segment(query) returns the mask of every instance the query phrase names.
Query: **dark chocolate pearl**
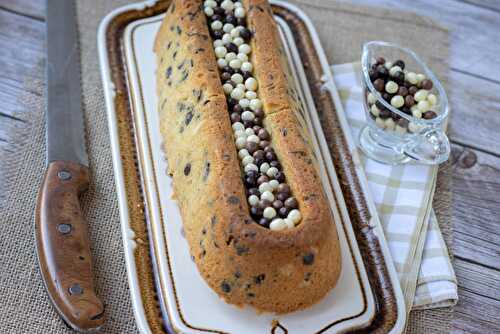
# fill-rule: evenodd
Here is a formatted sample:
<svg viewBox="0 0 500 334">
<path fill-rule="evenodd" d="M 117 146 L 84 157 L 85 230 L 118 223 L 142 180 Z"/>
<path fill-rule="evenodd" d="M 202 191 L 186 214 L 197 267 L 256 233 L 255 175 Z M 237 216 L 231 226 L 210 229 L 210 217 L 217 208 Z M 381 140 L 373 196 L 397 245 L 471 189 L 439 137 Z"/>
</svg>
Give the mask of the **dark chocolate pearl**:
<svg viewBox="0 0 500 334">
<path fill-rule="evenodd" d="M 393 119 L 396 123 L 401 117 L 401 116 L 395 113 L 391 113 L 392 120 Z"/>
<path fill-rule="evenodd" d="M 262 217 L 264 218 L 260 218 L 258 224 L 264 227 L 268 228 L 270 223 L 270 220 L 266 218 Z"/>
<path fill-rule="evenodd" d="M 264 152 L 270 152 L 274 153 L 274 149 L 270 146 L 266 146 L 268 147 L 264 148 Z"/>
<path fill-rule="evenodd" d="M 223 72 L 221 75 L 221 80 L 226 81 L 232 80 L 231 79 L 231 73 L 227 72 Z"/>
<path fill-rule="evenodd" d="M 298 203 L 295 197 L 289 197 L 284 203 L 285 206 L 290 209 L 296 209 L 298 207 Z"/>
<path fill-rule="evenodd" d="M 233 15 L 227 15 L 225 18 L 225 22 L 228 23 L 233 24 L 231 25 L 236 25 L 237 23 L 237 18 Z"/>
<path fill-rule="evenodd" d="M 258 133 L 262 127 L 257 125 L 253 125 L 255 126 L 252 128 L 254 131 L 254 133 Z"/>
<path fill-rule="evenodd" d="M 253 112 L 256 118 L 257 117 L 263 118 L 264 114 L 263 110 L 259 108 L 253 111 Z"/>
<path fill-rule="evenodd" d="M 245 72 L 242 72 L 242 76 L 243 76 L 245 82 L 248 78 L 252 77 L 252 73 L 247 71 L 243 71 Z"/>
<path fill-rule="evenodd" d="M 285 182 L 285 176 L 283 172 L 279 171 L 275 174 L 275 179 L 279 182 L 281 182 L 279 183 Z"/>
<path fill-rule="evenodd" d="M 256 178 L 261 174 L 257 171 L 253 170 L 250 170 L 246 172 L 245 175 L 250 177 L 254 177 Z"/>
<path fill-rule="evenodd" d="M 382 102 L 377 100 L 375 103 L 376 107 L 380 110 L 383 110 L 387 108 L 382 104 Z"/>
<path fill-rule="evenodd" d="M 258 117 L 255 117 L 253 121 L 254 124 L 257 125 L 262 126 L 262 118 Z"/>
<path fill-rule="evenodd" d="M 399 119 L 397 123 L 398 125 L 399 126 L 405 128 L 408 126 L 409 122 L 409 121 L 404 118 L 400 118 L 402 119 Z"/>
<path fill-rule="evenodd" d="M 421 87 L 426 90 L 428 90 L 432 89 L 433 85 L 432 81 L 428 79 L 424 79 L 421 83 Z"/>
<path fill-rule="evenodd" d="M 256 178 L 254 177 L 246 177 L 245 180 L 245 185 L 248 187 L 255 187 L 257 185 Z"/>
<path fill-rule="evenodd" d="M 423 113 L 422 117 L 425 119 L 432 119 L 436 117 L 437 117 L 437 116 L 436 112 L 432 111 L 433 110 L 429 110 L 424 113 Z"/>
<path fill-rule="evenodd" d="M 259 167 L 261 167 L 259 166 L 265 162 L 265 159 L 254 159 L 254 164 L 255 164 Z"/>
<path fill-rule="evenodd" d="M 231 113 L 230 117 L 232 122 L 234 123 L 236 122 L 240 122 L 241 118 L 239 113 L 235 112 Z"/>
<path fill-rule="evenodd" d="M 265 149 L 267 147 L 269 147 L 270 143 L 271 142 L 267 141 L 263 140 L 262 142 L 261 140 L 259 144 L 260 148 Z"/>
<path fill-rule="evenodd" d="M 398 90 L 397 95 L 401 95 L 403 97 L 407 96 L 408 93 L 408 89 L 406 87 L 402 86 L 400 86 Z"/>
<path fill-rule="evenodd" d="M 411 109 L 409 107 L 403 106 L 405 107 L 401 108 L 401 111 L 408 115 L 412 115 Z"/>
<path fill-rule="evenodd" d="M 217 31 L 213 31 L 212 34 L 214 39 L 222 39 L 223 35 L 223 31 L 221 30 L 215 30 Z"/>
<path fill-rule="evenodd" d="M 377 67 L 378 77 L 382 79 L 382 78 L 386 78 L 389 74 L 389 72 L 385 66 L 381 65 L 380 65 Z"/>
<path fill-rule="evenodd" d="M 257 218 L 261 217 L 263 213 L 263 209 L 260 207 L 256 206 L 252 206 L 250 209 L 250 212 L 252 216 Z"/>
<path fill-rule="evenodd" d="M 282 193 L 289 194 L 291 190 L 290 189 L 289 185 L 283 183 L 279 185 L 277 189 L 278 193 Z"/>
<path fill-rule="evenodd" d="M 399 66 L 403 71 L 405 67 L 405 65 L 404 61 L 403 61 L 399 59 L 397 60 L 393 63 L 393 66 Z"/>
<path fill-rule="evenodd" d="M 220 21 L 224 18 L 220 15 L 222 14 L 215 13 L 215 10 L 218 8 L 214 8 L 214 16 L 213 14 L 210 18 L 212 22 L 215 21 Z"/>
<path fill-rule="evenodd" d="M 279 210 L 282 206 L 283 208 L 284 203 L 283 202 L 279 200 L 275 200 L 272 204 L 273 208 L 277 210 Z"/>
<path fill-rule="evenodd" d="M 270 161 L 269 163 L 271 167 L 274 167 L 278 169 L 279 171 L 281 168 L 281 164 L 276 160 L 272 160 L 274 161 Z"/>
<path fill-rule="evenodd" d="M 232 43 L 228 43 L 226 46 L 226 48 L 228 52 L 232 52 L 238 54 L 238 46 L 236 44 Z"/>
<path fill-rule="evenodd" d="M 233 112 L 235 112 L 241 114 L 243 111 L 243 109 L 240 104 L 238 104 L 233 107 Z"/>
<path fill-rule="evenodd" d="M 267 208 L 268 207 L 272 206 L 272 203 L 270 201 L 266 200 L 260 200 L 258 204 L 259 207 L 263 209 Z"/>
<path fill-rule="evenodd" d="M 223 69 L 223 73 L 224 72 L 230 73 L 231 75 L 235 73 L 235 71 L 232 67 L 228 66 L 224 66 L 226 67 L 223 67 L 222 71 Z"/>
<path fill-rule="evenodd" d="M 382 96 L 384 99 L 385 100 L 388 102 L 390 102 L 391 99 L 393 95 L 385 92 L 385 93 L 382 94 Z"/>
<path fill-rule="evenodd" d="M 261 129 L 259 130 L 257 136 L 258 134 L 259 139 L 264 140 L 268 140 L 269 138 L 269 134 L 267 130 L 265 129 Z"/>
<path fill-rule="evenodd" d="M 221 7 L 217 6 L 218 7 L 213 8 L 214 14 L 219 15 L 221 16 L 225 14 L 225 10 Z M 219 20 L 223 20 L 221 19 L 223 18 L 219 19 Z M 213 19 L 213 16 L 212 17 Z"/>
<path fill-rule="evenodd" d="M 273 152 L 267 152 L 265 155 L 266 160 L 270 162 L 274 160 L 276 160 L 276 158 L 277 158 L 275 153 Z"/>
<path fill-rule="evenodd" d="M 253 142 L 247 142 L 246 144 L 246 148 L 250 154 L 252 154 L 256 151 L 258 147 L 257 143 Z"/>
<path fill-rule="evenodd" d="M 385 87 L 384 80 L 379 78 L 373 82 L 373 84 L 374 88 L 378 91 L 380 92 L 384 91 L 384 85 Z"/>
<path fill-rule="evenodd" d="M 247 120 L 243 122 L 244 127 L 247 128 L 251 128 L 255 125 L 254 121 L 248 120 Z"/>
<path fill-rule="evenodd" d="M 376 60 L 377 65 L 381 65 L 385 64 L 386 61 L 385 58 L 381 57 L 377 57 Z"/>
<path fill-rule="evenodd" d="M 409 89 L 412 85 L 410 82 L 405 80 L 404 85 L 405 87 Z"/>
<path fill-rule="evenodd" d="M 397 71 L 393 77 L 393 79 L 398 85 L 402 85 L 404 84 L 405 76 L 403 72 L 402 71 Z"/>
<path fill-rule="evenodd" d="M 246 18 L 242 17 L 244 18 L 238 18 L 237 20 L 237 24 L 238 26 L 242 26 L 245 27 L 246 25 Z M 240 31 L 240 35 L 241 37 L 241 33 Z"/>
<path fill-rule="evenodd" d="M 227 102 L 231 109 L 236 105 L 238 104 L 238 100 L 234 99 L 230 97 L 227 100 Z"/>
<path fill-rule="evenodd" d="M 257 182 L 258 185 L 261 185 L 262 183 L 269 182 L 269 177 L 266 175 L 262 175 L 258 177 Z"/>
<path fill-rule="evenodd" d="M 290 209 L 285 206 L 283 207 L 281 207 L 278 211 L 278 215 L 283 218 L 286 218 L 287 217 L 289 212 L 290 212 Z"/>
<path fill-rule="evenodd" d="M 265 154 L 263 150 L 258 150 L 254 152 L 252 156 L 253 156 L 254 159 L 264 159 L 265 155 Z"/>
<path fill-rule="evenodd" d="M 251 33 L 249 29 L 245 28 L 241 29 L 240 30 L 240 34 L 239 32 L 240 37 L 244 39 L 246 41 L 248 41 L 251 37 Z"/>
<path fill-rule="evenodd" d="M 418 91 L 418 87 L 417 87 L 413 85 L 408 89 L 409 94 L 414 95 L 416 95 L 414 94 Z"/>
<path fill-rule="evenodd" d="M 385 109 L 384 110 L 380 110 L 379 116 L 383 119 L 387 118 L 391 116 L 391 112 L 389 110 Z"/>
<path fill-rule="evenodd" d="M 376 71 L 372 69 L 369 70 L 369 75 L 370 79 L 372 82 L 378 78 L 378 75 L 377 71 Z"/>
<path fill-rule="evenodd" d="M 290 196 L 289 195 L 288 193 L 279 193 L 276 195 L 276 199 L 277 199 L 283 202 L 287 200 L 286 199 Z"/>
<path fill-rule="evenodd" d="M 252 188 L 248 189 L 248 194 L 250 195 L 254 195 L 259 196 L 260 194 L 259 190 L 257 189 L 259 188 Z"/>
<path fill-rule="evenodd" d="M 405 98 L 405 106 L 409 108 L 411 108 L 415 103 L 414 97 L 411 95 L 407 95 Z"/>
</svg>

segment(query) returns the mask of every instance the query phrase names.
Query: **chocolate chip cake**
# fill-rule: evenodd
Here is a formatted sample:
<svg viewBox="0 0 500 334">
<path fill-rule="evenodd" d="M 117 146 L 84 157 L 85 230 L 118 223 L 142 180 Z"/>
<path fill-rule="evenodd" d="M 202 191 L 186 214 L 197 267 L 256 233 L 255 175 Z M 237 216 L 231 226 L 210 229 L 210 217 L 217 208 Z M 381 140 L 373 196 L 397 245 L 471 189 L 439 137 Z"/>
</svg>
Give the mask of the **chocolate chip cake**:
<svg viewBox="0 0 500 334">
<path fill-rule="evenodd" d="M 336 285 L 341 269 L 340 248 L 334 220 L 319 176 L 318 165 L 305 124 L 303 107 L 297 91 L 269 4 L 264 0 L 225 1 L 173 0 L 155 40 L 155 52 L 157 56 L 157 89 L 161 131 L 170 174 L 173 179 L 174 197 L 180 208 L 185 233 L 192 256 L 202 276 L 211 288 L 228 303 L 241 306 L 247 304 L 261 311 L 285 313 L 301 309 L 316 303 Z"/>
</svg>

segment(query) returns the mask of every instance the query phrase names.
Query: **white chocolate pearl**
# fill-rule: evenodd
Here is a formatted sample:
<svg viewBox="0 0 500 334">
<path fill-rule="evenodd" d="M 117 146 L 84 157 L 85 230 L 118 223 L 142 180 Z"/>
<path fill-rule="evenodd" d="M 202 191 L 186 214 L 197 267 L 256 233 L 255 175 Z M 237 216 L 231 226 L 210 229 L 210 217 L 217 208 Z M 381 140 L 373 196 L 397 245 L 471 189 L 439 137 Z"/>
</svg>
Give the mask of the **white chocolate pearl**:
<svg viewBox="0 0 500 334">
<path fill-rule="evenodd" d="M 242 160 L 243 167 L 244 166 L 245 166 L 249 164 L 254 162 L 254 158 L 252 156 L 248 155 L 249 156 L 245 156 Z"/>
<path fill-rule="evenodd" d="M 223 67 L 227 66 L 227 62 L 226 60 L 221 58 L 222 59 L 218 59 L 217 62 L 219 68 L 223 68 Z"/>
<path fill-rule="evenodd" d="M 393 63 L 389 61 L 388 61 L 386 61 L 384 65 L 389 71 L 390 69 L 391 67 L 392 69 Z"/>
<path fill-rule="evenodd" d="M 266 175 L 270 177 L 276 177 L 274 176 L 278 173 L 278 169 L 275 167 L 271 167 L 267 170 Z"/>
<path fill-rule="evenodd" d="M 234 14 L 237 18 L 241 18 L 245 17 L 245 12 L 244 8 L 240 7 L 239 7 L 235 9 Z"/>
<path fill-rule="evenodd" d="M 262 103 L 261 100 L 256 98 L 257 99 L 254 99 L 250 100 L 250 107 L 253 111 L 254 110 L 258 109 L 262 107 Z"/>
<path fill-rule="evenodd" d="M 402 71 L 401 67 L 397 66 L 394 66 L 390 68 L 389 73 L 392 77 L 393 76 L 398 72 Z"/>
<path fill-rule="evenodd" d="M 264 173 L 268 172 L 267 171 L 270 167 L 270 165 L 266 162 L 265 162 L 261 164 L 260 168 L 260 172 Z"/>
<path fill-rule="evenodd" d="M 417 81 L 417 83 L 419 83 L 427 78 L 426 77 L 424 74 L 419 73 L 419 74 L 416 75 Z"/>
<path fill-rule="evenodd" d="M 274 196 L 271 191 L 264 191 L 266 192 L 262 193 L 261 198 L 263 200 L 267 200 L 271 202 L 275 201 L 274 200 Z"/>
<path fill-rule="evenodd" d="M 238 137 L 235 142 L 236 145 L 238 149 L 241 149 L 245 147 L 246 145 L 246 138 L 242 137 Z"/>
<path fill-rule="evenodd" d="M 211 28 L 214 30 L 218 30 L 222 29 L 223 25 L 221 21 L 217 20 L 213 22 L 212 21 Z"/>
<path fill-rule="evenodd" d="M 250 100 L 246 98 L 244 98 L 239 101 L 239 105 L 243 108 L 247 108 L 250 104 Z"/>
<path fill-rule="evenodd" d="M 232 81 L 237 84 L 242 83 L 244 78 L 243 77 L 241 74 L 237 73 L 236 73 L 231 76 L 231 81 Z"/>
<path fill-rule="evenodd" d="M 420 130 L 420 126 L 413 122 L 410 122 L 408 127 L 409 131 L 410 131 L 414 133 L 419 131 Z"/>
<path fill-rule="evenodd" d="M 237 58 L 241 60 L 242 62 L 246 62 L 248 61 L 248 57 L 247 55 L 242 53 L 238 53 L 237 56 Z"/>
<path fill-rule="evenodd" d="M 249 90 L 245 92 L 245 94 L 246 98 L 252 100 L 250 99 L 254 99 L 257 98 L 257 94 L 253 91 L 251 91 Z"/>
<path fill-rule="evenodd" d="M 294 209 L 290 211 L 287 217 L 289 219 L 294 223 L 296 224 L 296 223 L 300 222 L 300 221 L 302 217 L 300 211 L 298 209 Z"/>
<path fill-rule="evenodd" d="M 218 39 L 214 41 L 213 44 L 214 48 L 221 46 L 223 46 L 224 45 L 221 39 Z"/>
<path fill-rule="evenodd" d="M 238 37 L 239 36 L 240 30 L 236 28 L 233 28 L 230 33 L 231 37 L 234 38 Z"/>
<path fill-rule="evenodd" d="M 242 7 L 243 6 L 241 2 L 237 1 L 235 2 L 234 3 L 235 8 L 240 7 Z"/>
<path fill-rule="evenodd" d="M 244 97 L 244 92 L 243 90 L 239 88 L 234 88 L 230 95 L 233 99 L 239 100 Z"/>
<path fill-rule="evenodd" d="M 251 72 L 253 69 L 253 65 L 249 62 L 243 62 L 241 66 L 241 70 L 245 72 Z"/>
<path fill-rule="evenodd" d="M 393 131 L 395 127 L 395 123 L 392 118 L 387 118 L 385 121 L 385 129 L 389 131 Z"/>
<path fill-rule="evenodd" d="M 286 218 L 283 220 L 285 223 L 285 224 L 289 230 L 290 229 L 293 228 L 295 225 L 293 221 L 290 219 Z"/>
<path fill-rule="evenodd" d="M 417 91 L 414 96 L 414 100 L 418 102 L 422 101 L 427 99 L 428 95 L 428 91 L 424 89 L 421 89 Z"/>
<path fill-rule="evenodd" d="M 260 144 L 260 138 L 256 135 L 251 135 L 247 137 L 247 142 L 254 142 L 258 144 L 259 142 Z"/>
<path fill-rule="evenodd" d="M 215 48 L 215 53 L 218 58 L 224 58 L 227 53 L 227 49 L 223 46 L 219 46 Z"/>
<path fill-rule="evenodd" d="M 231 33 L 231 32 L 234 28 L 234 26 L 232 24 L 228 23 L 226 23 L 225 25 L 224 23 L 223 30 L 226 33 Z"/>
<path fill-rule="evenodd" d="M 409 109 L 413 112 L 414 110 L 418 110 L 418 105 L 414 105 Z"/>
<path fill-rule="evenodd" d="M 254 171 L 258 171 L 258 167 L 255 164 L 251 163 L 247 165 L 244 168 L 245 172 Z"/>
<path fill-rule="evenodd" d="M 425 112 L 429 110 L 430 108 L 429 102 L 425 100 L 423 101 L 418 102 L 417 107 L 418 105 L 418 109 L 422 112 Z"/>
<path fill-rule="evenodd" d="M 255 134 L 254 130 L 251 128 L 247 128 L 246 130 L 245 128 L 245 132 L 248 136 L 253 135 Z"/>
<path fill-rule="evenodd" d="M 405 79 L 409 82 L 414 85 L 418 82 L 416 73 L 412 72 L 408 72 L 405 76 Z"/>
<path fill-rule="evenodd" d="M 273 190 L 276 190 L 277 189 L 279 185 L 279 181 L 278 181 L 274 179 L 273 179 L 268 182 L 270 186 L 271 186 Z"/>
<path fill-rule="evenodd" d="M 395 108 L 399 108 L 403 106 L 405 101 L 404 102 L 404 98 L 400 95 L 396 95 L 391 98 L 391 105 L 395 107 Z"/>
<path fill-rule="evenodd" d="M 244 130 L 245 130 L 245 129 L 244 125 L 240 122 L 236 122 L 232 124 L 233 131 Z"/>
<path fill-rule="evenodd" d="M 232 11 L 234 8 L 234 4 L 233 2 L 229 0 L 226 0 L 221 3 L 221 8 L 222 8 L 227 12 Z"/>
<path fill-rule="evenodd" d="M 263 182 L 259 187 L 258 189 L 261 194 L 265 192 L 266 191 L 272 191 L 272 189 L 268 182 Z"/>
<path fill-rule="evenodd" d="M 433 94 L 428 94 L 427 99 L 430 104 L 431 105 L 433 106 L 437 104 L 437 96 Z"/>
<path fill-rule="evenodd" d="M 405 134 L 407 131 L 405 127 L 402 127 L 398 125 L 396 125 L 395 132 L 399 134 Z"/>
<path fill-rule="evenodd" d="M 211 17 L 214 13 L 213 8 L 211 7 L 205 7 L 204 10 L 205 15 L 208 15 L 206 16 Z"/>
<path fill-rule="evenodd" d="M 237 130 L 239 131 L 235 131 L 234 134 L 236 138 L 242 137 L 245 138 L 247 137 L 247 135 L 245 131 L 246 130 Z"/>
<path fill-rule="evenodd" d="M 369 93 L 367 97 L 367 100 L 369 104 L 374 104 L 377 100 L 374 94 L 370 93 Z"/>
<path fill-rule="evenodd" d="M 392 94 L 396 93 L 398 89 L 398 84 L 393 81 L 388 81 L 385 87 L 386 92 Z"/>
<path fill-rule="evenodd" d="M 258 84 L 256 79 L 252 77 L 251 77 L 247 79 L 246 78 L 245 85 L 247 89 L 252 91 L 256 91 L 258 87 Z"/>
<path fill-rule="evenodd" d="M 251 195 L 250 197 L 249 195 L 248 201 L 251 206 L 254 206 L 258 204 L 259 202 L 259 197 L 255 195 Z"/>
<path fill-rule="evenodd" d="M 241 119 L 244 121 L 250 121 L 254 120 L 255 116 L 251 111 L 244 111 L 241 115 Z"/>
<path fill-rule="evenodd" d="M 249 54 L 251 51 L 251 47 L 247 44 L 246 43 L 241 45 L 240 45 L 238 49 L 240 53 Z"/>
<path fill-rule="evenodd" d="M 380 111 L 376 105 L 377 104 L 373 104 L 370 109 L 371 113 L 375 116 L 378 117 L 380 112 Z"/>
<path fill-rule="evenodd" d="M 417 118 L 421 118 L 422 116 L 422 111 L 417 107 L 416 109 L 412 110 L 412 113 L 413 117 Z"/>
<path fill-rule="evenodd" d="M 271 219 L 275 217 L 276 215 L 276 210 L 272 207 L 266 207 L 263 212 L 263 216 L 268 219 Z"/>
<path fill-rule="evenodd" d="M 223 86 L 223 89 L 225 93 L 229 95 L 232 91 L 233 90 L 233 86 L 231 84 L 227 83 L 226 82 Z"/>
<path fill-rule="evenodd" d="M 237 59 L 234 59 L 229 62 L 229 66 L 232 68 L 237 69 L 241 68 L 242 64 L 242 61 L 240 59 L 236 58 Z"/>
<path fill-rule="evenodd" d="M 284 220 L 280 218 L 279 218 L 272 220 L 269 226 L 270 229 L 275 231 L 279 231 L 287 229 L 287 226 Z"/>
<path fill-rule="evenodd" d="M 247 156 L 249 156 L 249 153 L 247 149 L 240 149 L 238 153 L 240 159 L 242 159 Z"/>
<path fill-rule="evenodd" d="M 205 6 L 213 8 L 217 7 L 217 2 L 213 0 L 206 0 L 204 3 Z"/>
<path fill-rule="evenodd" d="M 382 128 L 384 128 L 385 124 L 384 120 L 379 117 L 377 117 L 375 121 L 376 125 Z"/>
<path fill-rule="evenodd" d="M 239 37 L 235 37 L 233 40 L 233 43 L 238 46 L 242 45 L 243 43 L 244 45 L 244 41 L 243 38 Z"/>
<path fill-rule="evenodd" d="M 245 93 L 246 89 L 246 88 L 244 84 L 238 83 L 236 86 L 236 88 L 238 88 L 244 91 Z"/>
<path fill-rule="evenodd" d="M 223 44 L 228 44 L 232 42 L 232 38 L 231 35 L 226 33 L 226 34 L 223 35 L 222 40 Z"/>
<path fill-rule="evenodd" d="M 225 59 L 228 63 L 229 62 L 232 60 L 237 58 L 236 54 L 234 52 L 230 52 L 225 55 Z"/>
</svg>

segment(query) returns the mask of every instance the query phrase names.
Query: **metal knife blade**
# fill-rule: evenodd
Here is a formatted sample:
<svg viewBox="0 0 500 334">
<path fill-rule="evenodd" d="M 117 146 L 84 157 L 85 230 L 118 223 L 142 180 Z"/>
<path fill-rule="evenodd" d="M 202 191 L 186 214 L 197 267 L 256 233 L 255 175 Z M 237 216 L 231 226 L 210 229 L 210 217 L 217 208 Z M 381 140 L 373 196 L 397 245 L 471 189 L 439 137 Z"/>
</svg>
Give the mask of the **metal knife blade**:
<svg viewBox="0 0 500 334">
<path fill-rule="evenodd" d="M 77 162 L 88 167 L 88 159 L 85 147 L 85 142 L 81 95 L 80 61 L 75 16 L 74 1 L 68 0 L 47 0 L 47 21 L 46 25 L 47 41 L 47 64 L 46 68 L 47 82 L 47 162 L 62 160 Z"/>
<path fill-rule="evenodd" d="M 75 9 L 73 0 L 46 0 L 47 14 L 47 108 L 46 112 L 47 128 L 47 169 L 38 195 L 35 219 L 37 253 L 41 275 L 50 298 L 59 314 L 70 327 L 80 332 L 96 331 L 104 322 L 104 305 L 96 295 L 93 283 L 92 265 L 87 226 L 82 214 L 79 199 L 89 184 L 88 158 L 86 152 L 81 97 L 79 53 Z"/>
</svg>

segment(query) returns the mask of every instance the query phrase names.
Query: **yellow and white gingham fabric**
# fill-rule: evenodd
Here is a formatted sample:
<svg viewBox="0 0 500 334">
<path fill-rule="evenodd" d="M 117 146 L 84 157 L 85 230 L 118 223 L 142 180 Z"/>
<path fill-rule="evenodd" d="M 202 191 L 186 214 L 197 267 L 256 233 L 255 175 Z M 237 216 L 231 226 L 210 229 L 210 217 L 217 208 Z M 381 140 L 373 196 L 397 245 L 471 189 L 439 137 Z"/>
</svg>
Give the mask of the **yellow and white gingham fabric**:
<svg viewBox="0 0 500 334">
<path fill-rule="evenodd" d="M 454 305 L 458 300 L 456 279 L 452 265 L 434 213 L 431 206 L 437 171 L 437 166 L 413 164 L 394 166 L 382 164 L 368 158 L 361 154 L 365 171 L 392 256 L 400 281 L 408 311 L 419 308 L 433 308 Z M 361 70 L 359 62 L 331 66 L 336 85 L 353 135 L 356 139 L 365 122 L 365 112 L 363 108 Z"/>
</svg>

